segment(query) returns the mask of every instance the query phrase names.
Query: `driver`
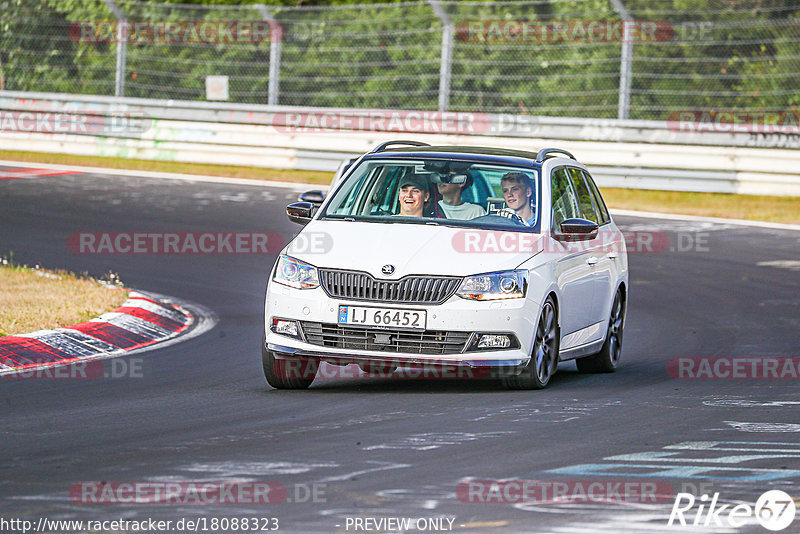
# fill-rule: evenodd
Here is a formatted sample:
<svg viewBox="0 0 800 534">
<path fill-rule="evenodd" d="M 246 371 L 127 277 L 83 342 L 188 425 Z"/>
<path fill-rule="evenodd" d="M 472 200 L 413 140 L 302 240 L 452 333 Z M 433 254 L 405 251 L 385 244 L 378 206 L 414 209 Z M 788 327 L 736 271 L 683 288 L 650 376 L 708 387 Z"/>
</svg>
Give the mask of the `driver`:
<svg viewBox="0 0 800 534">
<path fill-rule="evenodd" d="M 536 221 L 536 216 L 533 210 L 532 198 L 533 192 L 529 178 L 524 173 L 518 172 L 509 172 L 502 176 L 501 181 L 502 193 L 507 206 L 528 226 L 533 226 Z"/>
<path fill-rule="evenodd" d="M 398 198 L 400 206 L 399 216 L 414 217 L 423 217 L 423 211 L 425 204 L 430 199 L 428 180 L 422 176 L 414 174 L 404 177 L 400 182 L 400 186 L 398 192 Z"/>
</svg>

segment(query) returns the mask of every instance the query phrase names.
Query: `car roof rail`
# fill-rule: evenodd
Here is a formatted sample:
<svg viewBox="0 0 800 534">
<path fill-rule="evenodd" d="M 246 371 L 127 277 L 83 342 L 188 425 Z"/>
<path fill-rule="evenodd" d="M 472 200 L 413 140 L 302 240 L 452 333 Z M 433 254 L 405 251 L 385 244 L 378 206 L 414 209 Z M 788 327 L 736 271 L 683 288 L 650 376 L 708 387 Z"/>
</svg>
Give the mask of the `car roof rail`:
<svg viewBox="0 0 800 534">
<path fill-rule="evenodd" d="M 575 161 L 577 159 L 569 152 L 565 150 L 556 148 L 546 148 L 538 151 L 536 161 L 539 163 L 543 162 L 547 157 L 555 157 L 553 156 L 549 156 L 549 154 L 556 153 L 564 154 Z"/>
<path fill-rule="evenodd" d="M 430 144 L 422 142 L 405 140 L 394 140 L 388 141 L 382 143 L 369 152 L 371 153 L 375 153 L 383 151 L 390 146 L 395 145 L 420 146 L 431 146 Z"/>
</svg>

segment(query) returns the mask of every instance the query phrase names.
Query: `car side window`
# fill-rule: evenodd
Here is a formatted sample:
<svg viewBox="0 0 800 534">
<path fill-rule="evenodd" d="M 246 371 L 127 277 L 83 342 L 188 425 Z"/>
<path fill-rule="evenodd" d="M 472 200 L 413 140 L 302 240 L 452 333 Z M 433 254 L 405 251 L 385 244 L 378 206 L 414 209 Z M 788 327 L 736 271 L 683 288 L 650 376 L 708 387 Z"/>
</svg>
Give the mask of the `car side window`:
<svg viewBox="0 0 800 534">
<path fill-rule="evenodd" d="M 561 167 L 552 172 L 552 199 L 553 221 L 553 227 L 558 228 L 561 223 L 567 219 L 579 217 L 577 203 L 565 168 Z"/>
<path fill-rule="evenodd" d="M 393 214 L 399 212 L 397 189 L 397 184 L 399 180 L 405 173 L 409 172 L 410 168 L 406 167 L 393 168 L 389 167 L 384 174 L 381 181 L 377 184 L 373 198 L 371 213 L 373 215 L 378 215 Z"/>
<path fill-rule="evenodd" d="M 606 205 L 594 181 L 587 171 L 583 171 L 583 173 L 590 190 L 594 204 L 599 212 L 601 220 L 597 221 L 600 225 L 604 224 L 610 221 L 610 216 Z"/>
<path fill-rule="evenodd" d="M 596 223 L 600 222 L 592 202 L 591 194 L 580 169 L 570 167 L 568 171 L 570 179 L 575 191 L 580 209 L 583 218 Z"/>
</svg>

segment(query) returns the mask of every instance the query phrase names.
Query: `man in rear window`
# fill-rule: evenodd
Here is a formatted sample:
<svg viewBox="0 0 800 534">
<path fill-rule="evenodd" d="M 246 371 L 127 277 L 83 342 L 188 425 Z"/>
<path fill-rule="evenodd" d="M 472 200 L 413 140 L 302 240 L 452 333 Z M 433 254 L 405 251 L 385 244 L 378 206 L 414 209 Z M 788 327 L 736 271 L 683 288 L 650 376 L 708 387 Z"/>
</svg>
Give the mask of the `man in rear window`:
<svg viewBox="0 0 800 534">
<path fill-rule="evenodd" d="M 464 184 L 458 184 L 438 183 L 438 190 L 442 197 L 438 204 L 448 219 L 454 219 L 469 220 L 486 214 L 486 212 L 481 206 L 462 201 L 462 191 L 466 189 L 472 185 L 472 179 L 468 174 Z"/>
</svg>

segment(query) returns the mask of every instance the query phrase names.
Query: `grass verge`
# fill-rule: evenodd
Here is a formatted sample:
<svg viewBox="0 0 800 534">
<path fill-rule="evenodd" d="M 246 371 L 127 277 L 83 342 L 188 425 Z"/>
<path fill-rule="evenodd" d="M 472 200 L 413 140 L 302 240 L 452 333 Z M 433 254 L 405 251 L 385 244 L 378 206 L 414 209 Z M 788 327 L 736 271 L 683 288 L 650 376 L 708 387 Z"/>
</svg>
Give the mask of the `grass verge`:
<svg viewBox="0 0 800 534">
<path fill-rule="evenodd" d="M 0 150 L 0 159 L 21 162 L 55 164 L 133 170 L 189 174 L 236 178 L 241 178 L 328 185 L 333 178 L 334 172 L 295 170 L 287 170 L 223 165 L 201 164 L 164 161 L 131 159 L 118 157 L 106 157 Z"/>
<path fill-rule="evenodd" d="M 603 188 L 602 193 L 606 202 L 611 208 L 702 216 L 774 222 L 789 224 L 800 224 L 800 197 L 789 197 L 683 192 L 610 188 Z"/>
<path fill-rule="evenodd" d="M 23 334 L 42 329 L 50 329 L 80 323 L 119 307 L 127 298 L 127 292 L 116 285 L 112 286 L 86 276 L 79 276 L 66 271 L 51 271 L 15 265 L 7 260 L 0 260 L 0 336 Z"/>
<path fill-rule="evenodd" d="M 603 188 L 603 196 L 610 208 L 763 221 L 793 224 L 800 224 L 800 197 L 786 197 L 644 190 L 633 189 Z M 287 170 L 218 165 L 197 164 L 108 157 L 80 156 L 0 150 L 0 159 L 23 162 L 102 167 L 122 169 L 180 173 L 303 183 L 314 185 L 328 185 L 334 173 L 319 171 Z"/>
</svg>

